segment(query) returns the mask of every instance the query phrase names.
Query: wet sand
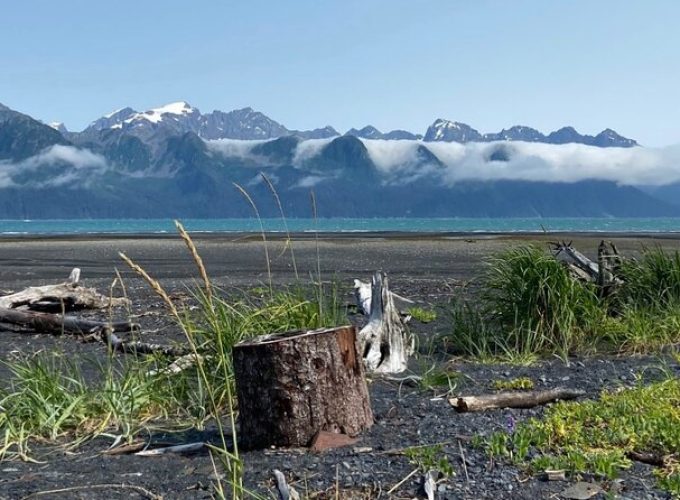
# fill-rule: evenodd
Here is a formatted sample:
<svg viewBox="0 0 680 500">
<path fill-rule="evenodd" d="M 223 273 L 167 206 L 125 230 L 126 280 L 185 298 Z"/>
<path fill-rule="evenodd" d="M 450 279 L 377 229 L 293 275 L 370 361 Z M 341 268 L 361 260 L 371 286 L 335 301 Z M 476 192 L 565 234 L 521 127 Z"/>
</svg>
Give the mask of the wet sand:
<svg viewBox="0 0 680 500">
<path fill-rule="evenodd" d="M 381 268 L 394 277 L 427 280 L 447 279 L 468 280 L 478 273 L 483 259 L 509 246 L 530 242 L 543 245 L 559 240 L 573 241 L 576 247 L 591 258 L 595 256 L 597 245 L 602 238 L 612 240 L 623 255 L 637 255 L 643 246 L 660 245 L 669 249 L 680 249 L 679 234 L 550 234 L 428 234 L 363 233 L 351 235 L 319 235 L 318 244 L 313 235 L 294 235 L 290 245 L 279 235 L 269 235 L 267 246 L 271 263 L 272 280 L 277 283 L 288 283 L 296 279 L 290 250 L 292 246 L 299 275 L 304 278 L 320 269 L 323 279 L 357 277 L 364 277 Z M 189 279 L 197 275 L 194 264 L 183 242 L 176 236 L 149 237 L 145 236 L 77 236 L 79 237 L 0 238 L 0 290 L 54 281 L 67 277 L 72 267 L 81 267 L 83 279 L 113 280 L 117 268 L 125 278 L 133 276 L 118 256 L 118 252 L 124 252 L 157 278 L 173 281 Z M 238 286 L 253 285 L 268 279 L 264 244 L 260 235 L 203 235 L 195 235 L 195 241 L 211 277 L 221 284 Z"/>
</svg>

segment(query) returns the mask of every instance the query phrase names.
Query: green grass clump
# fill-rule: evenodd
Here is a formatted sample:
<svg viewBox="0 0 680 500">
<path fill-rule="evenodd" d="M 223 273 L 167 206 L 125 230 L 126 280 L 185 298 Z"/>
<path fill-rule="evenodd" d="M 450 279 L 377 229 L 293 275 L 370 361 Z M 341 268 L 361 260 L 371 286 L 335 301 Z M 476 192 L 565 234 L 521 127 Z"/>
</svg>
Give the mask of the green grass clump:
<svg viewBox="0 0 680 500">
<path fill-rule="evenodd" d="M 665 457 L 665 466 L 656 471 L 660 486 L 675 495 L 680 495 L 680 382 L 678 378 L 668 378 L 662 381 L 645 386 L 602 393 L 599 401 L 586 401 L 577 403 L 561 402 L 550 407 L 542 419 L 531 419 L 517 426 L 512 433 L 502 432 L 495 433 L 486 440 L 487 452 L 497 457 L 509 457 L 520 464 L 533 455 L 529 465 L 533 470 L 564 469 L 573 473 L 592 473 L 614 479 L 620 470 L 627 468 L 632 464 L 628 455 L 632 452 L 647 453 Z"/>
<path fill-rule="evenodd" d="M 620 289 L 618 300 L 621 304 L 626 305 L 634 304 L 638 307 L 642 307 L 659 310 L 670 306 L 674 307 L 680 304 L 680 251 L 668 252 L 659 247 L 644 249 L 640 260 L 624 260 L 621 266 L 620 275 L 626 285 Z"/>
<path fill-rule="evenodd" d="M 0 389 L 0 459 L 17 457 L 26 459 L 30 452 L 30 442 L 41 439 L 54 441 L 66 437 L 73 446 L 89 438 L 106 433 L 129 439 L 154 421 L 173 415 L 186 414 L 182 406 L 172 395 L 161 379 L 148 376 L 147 372 L 152 364 L 135 362 L 125 365 L 106 364 L 91 367 L 96 375 L 96 380 L 86 380 L 80 368 L 72 363 L 67 356 L 56 353 L 41 353 L 4 362 L 11 373 L 8 384 Z"/>
<path fill-rule="evenodd" d="M 534 355 L 555 352 L 564 356 L 581 343 L 585 332 L 601 315 L 595 286 L 572 279 L 567 270 L 549 254 L 536 246 L 524 246 L 502 252 L 488 261 L 481 282 L 481 293 L 476 307 L 460 302 L 453 305 L 453 332 L 451 340 L 458 349 L 467 354 L 490 357 L 499 356 L 526 358 Z"/>
<path fill-rule="evenodd" d="M 441 444 L 427 445 L 411 447 L 404 450 L 404 455 L 408 458 L 411 463 L 417 467 L 424 473 L 435 470 L 446 477 L 455 476 L 455 471 L 444 452 Z"/>
<path fill-rule="evenodd" d="M 649 353 L 680 342 L 680 252 L 667 253 L 660 249 L 647 250 L 639 261 L 624 260 L 617 274 L 623 282 L 612 297 L 600 298 L 595 284 L 574 279 L 566 268 L 547 252 L 534 246 L 523 246 L 504 251 L 488 261 L 479 283 L 481 290 L 476 297 L 456 300 L 451 306 L 452 334 L 446 338 L 454 350 L 487 361 L 501 360 L 523 364 L 533 361 L 539 357 L 552 354 L 564 359 L 574 352 L 602 350 L 606 352 Z"/>
<path fill-rule="evenodd" d="M 407 313 L 411 316 L 418 321 L 422 323 L 429 323 L 437 319 L 437 314 L 435 310 L 431 309 L 427 309 L 420 307 L 415 306 L 408 309 Z"/>
<path fill-rule="evenodd" d="M 522 377 L 509 380 L 503 380 L 501 379 L 492 381 L 492 387 L 496 390 L 530 390 L 534 388 L 534 382 L 529 378 L 525 377 Z"/>
</svg>

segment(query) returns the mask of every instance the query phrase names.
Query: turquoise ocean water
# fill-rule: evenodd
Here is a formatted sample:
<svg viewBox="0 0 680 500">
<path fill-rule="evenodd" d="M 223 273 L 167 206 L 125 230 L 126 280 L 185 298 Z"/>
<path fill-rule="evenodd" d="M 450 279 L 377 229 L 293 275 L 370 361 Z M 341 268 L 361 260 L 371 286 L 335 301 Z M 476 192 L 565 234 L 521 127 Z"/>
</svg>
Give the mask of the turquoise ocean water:
<svg viewBox="0 0 680 500">
<path fill-rule="evenodd" d="M 432 218 L 374 218 L 370 219 L 330 218 L 316 221 L 312 219 L 288 219 L 286 223 L 290 232 L 440 232 L 444 233 L 471 232 L 491 233 L 561 231 L 568 232 L 618 232 L 661 233 L 680 232 L 680 218 Z M 175 233 L 174 221 L 167 219 L 154 219 L 124 220 L 102 219 L 98 220 L 0 220 L 0 235 L 49 235 L 106 234 L 152 234 Z M 190 232 L 220 233 L 237 232 L 260 232 L 260 222 L 256 219 L 185 219 L 181 221 Z M 264 219 L 262 223 L 266 231 L 283 232 L 287 229 L 281 219 Z"/>
</svg>

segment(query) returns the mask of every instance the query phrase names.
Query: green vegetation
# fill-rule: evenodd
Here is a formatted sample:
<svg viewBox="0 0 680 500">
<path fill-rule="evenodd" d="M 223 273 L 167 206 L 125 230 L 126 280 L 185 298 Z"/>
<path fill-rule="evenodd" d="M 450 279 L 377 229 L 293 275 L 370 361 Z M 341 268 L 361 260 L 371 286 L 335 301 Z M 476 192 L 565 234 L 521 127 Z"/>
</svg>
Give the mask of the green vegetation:
<svg viewBox="0 0 680 500">
<path fill-rule="evenodd" d="M 431 309 L 427 309 L 420 307 L 415 306 L 408 309 L 407 313 L 411 316 L 418 321 L 422 323 L 429 323 L 437 319 L 437 314 L 435 310 Z"/>
<path fill-rule="evenodd" d="M 520 424 L 511 432 L 495 432 L 486 441 L 487 452 L 494 457 L 508 458 L 520 464 L 528 460 L 531 470 L 563 469 L 572 473 L 593 473 L 606 478 L 614 478 L 620 470 L 627 468 L 631 465 L 630 455 L 635 452 L 649 454 L 661 458 L 664 465 L 656 472 L 660 486 L 675 495 L 680 497 L 680 379 L 669 377 L 664 380 L 646 386 L 640 385 L 634 388 L 602 393 L 599 400 L 576 403 L 560 402 L 550 407 L 542 419 L 532 419 Z"/>
<path fill-rule="evenodd" d="M 459 300 L 451 306 L 452 333 L 445 339 L 455 351 L 484 360 L 501 359 L 515 363 L 529 363 L 541 356 L 555 355 L 565 359 L 574 352 L 595 351 L 638 353 L 654 351 L 663 346 L 680 342 L 680 252 L 667 253 L 659 249 L 646 250 L 640 260 L 624 260 L 620 273 L 623 283 L 615 295 L 607 299 L 599 299 L 596 285 L 573 279 L 566 268 L 545 251 L 535 246 L 523 246 L 506 251 L 489 260 L 480 281 L 481 291 L 474 300 Z"/>
<path fill-rule="evenodd" d="M 494 380 L 492 384 L 493 389 L 498 390 L 530 390 L 534 388 L 534 382 L 530 379 L 526 377 L 522 377 L 509 380 Z"/>
<path fill-rule="evenodd" d="M 404 451 L 404 455 L 408 458 L 411 463 L 417 467 L 424 473 L 435 470 L 447 477 L 455 475 L 455 472 L 447 457 L 443 452 L 442 444 L 436 444 L 434 445 L 426 445 L 407 448 Z"/>
<path fill-rule="evenodd" d="M 239 294 L 229 297 L 222 291 L 214 289 L 192 240 L 179 223 L 178 229 L 197 265 L 203 286 L 194 293 L 200 307 L 195 311 L 179 309 L 158 281 L 125 256 L 120 255 L 150 286 L 163 301 L 183 333 L 190 350 L 189 367 L 176 374 L 164 370 L 169 362 L 159 357 L 136 358 L 126 357 L 122 362 L 111 354 L 104 363 L 93 366 L 86 379 L 82 366 L 71 362 L 66 355 L 41 353 L 5 362 L 12 375 L 6 385 L 0 388 L 0 459 L 30 459 L 31 445 L 42 438 L 75 446 L 86 440 L 99 436 L 130 440 L 141 432 L 150 433 L 159 428 L 168 431 L 184 429 L 188 426 L 201 429 L 209 420 L 217 425 L 222 443 L 209 445 L 211 452 L 220 459 L 227 473 L 228 493 L 219 479 L 215 484 L 217 496 L 224 498 L 241 498 L 254 495 L 243 488 L 242 473 L 235 424 L 237 408 L 231 352 L 234 345 L 245 338 L 267 333 L 332 326 L 346 322 L 335 285 L 327 286 L 317 283 L 310 287 L 299 286 L 276 291 L 270 286 L 260 298 Z M 223 430 L 223 421 L 231 426 L 230 433 Z"/>
</svg>

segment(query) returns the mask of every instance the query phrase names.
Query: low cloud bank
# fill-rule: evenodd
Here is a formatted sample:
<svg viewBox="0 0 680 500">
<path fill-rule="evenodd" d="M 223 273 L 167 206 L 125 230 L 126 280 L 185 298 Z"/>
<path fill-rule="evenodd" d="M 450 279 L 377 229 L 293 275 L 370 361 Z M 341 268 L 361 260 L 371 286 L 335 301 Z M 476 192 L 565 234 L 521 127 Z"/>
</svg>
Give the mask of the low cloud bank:
<svg viewBox="0 0 680 500">
<path fill-rule="evenodd" d="M 663 185 L 680 181 L 680 145 L 657 149 L 637 147 L 631 148 L 602 148 L 577 144 L 556 145 L 539 143 L 515 142 L 469 143 L 465 144 L 437 142 L 433 143 L 422 143 L 418 141 L 398 141 L 412 143 L 391 149 L 385 145 L 385 141 L 363 141 L 371 158 L 382 172 L 405 174 L 423 167 L 423 163 L 414 159 L 418 146 L 425 146 L 443 165 L 435 171 L 447 184 L 462 180 L 513 180 L 559 182 L 575 182 L 587 179 L 607 180 L 627 185 Z"/>
<path fill-rule="evenodd" d="M 555 182 L 575 182 L 588 179 L 606 180 L 626 185 L 662 185 L 680 182 L 680 144 L 663 148 L 603 148 L 578 144 L 559 145 L 513 141 L 467 144 L 402 140 L 396 141 L 361 139 L 376 167 L 389 182 L 409 183 L 425 176 L 434 176 L 446 184 L 467 180 L 513 180 Z M 209 148 L 225 156 L 257 159 L 251 152 L 252 148 L 263 141 L 208 140 Z M 334 138 L 301 141 L 294 150 L 293 164 L 304 170 L 305 163 L 317 156 Z M 427 151 L 437 158 L 432 159 Z"/>
<path fill-rule="evenodd" d="M 72 146 L 54 145 L 38 154 L 16 163 L 5 161 L 0 161 L 0 188 L 16 186 L 41 187 L 56 187 L 71 183 L 87 183 L 93 174 L 102 174 L 107 167 L 106 159 L 102 156 L 85 149 L 80 149 Z"/>
</svg>

